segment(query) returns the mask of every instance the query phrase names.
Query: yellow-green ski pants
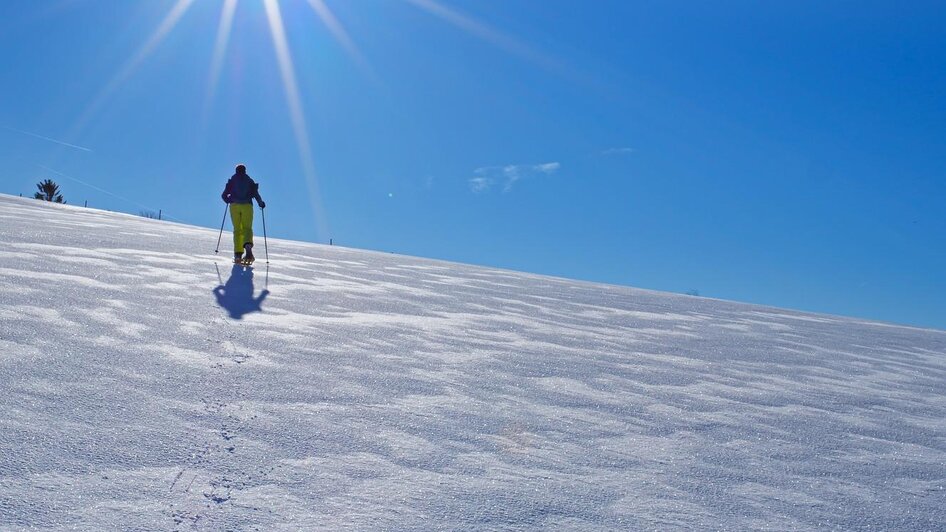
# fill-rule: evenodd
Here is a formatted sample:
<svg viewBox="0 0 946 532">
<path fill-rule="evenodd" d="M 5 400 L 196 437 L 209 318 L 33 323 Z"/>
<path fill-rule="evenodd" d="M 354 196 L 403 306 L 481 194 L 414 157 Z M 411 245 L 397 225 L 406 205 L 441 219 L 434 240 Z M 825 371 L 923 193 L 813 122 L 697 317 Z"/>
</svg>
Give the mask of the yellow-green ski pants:
<svg viewBox="0 0 946 532">
<path fill-rule="evenodd" d="M 252 203 L 248 204 L 240 204 L 234 203 L 230 205 L 230 214 L 233 226 L 234 253 L 242 253 L 244 250 L 244 244 L 253 242 L 253 218 L 254 212 Z"/>
</svg>

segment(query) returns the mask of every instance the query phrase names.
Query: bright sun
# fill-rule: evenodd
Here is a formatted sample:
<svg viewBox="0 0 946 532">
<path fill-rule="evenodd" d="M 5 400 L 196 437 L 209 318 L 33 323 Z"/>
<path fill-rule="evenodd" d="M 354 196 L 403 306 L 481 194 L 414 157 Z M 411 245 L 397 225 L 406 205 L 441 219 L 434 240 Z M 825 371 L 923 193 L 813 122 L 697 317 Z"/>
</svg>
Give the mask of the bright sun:
<svg viewBox="0 0 946 532">
<path fill-rule="evenodd" d="M 279 68 L 294 135 L 313 210 L 320 238 L 327 234 L 327 223 L 322 217 L 321 201 L 314 160 L 311 149 L 302 98 L 298 86 L 295 68 L 283 21 L 280 0 L 262 0 Z M 73 129 L 71 137 L 75 137 L 98 112 L 116 90 L 123 85 L 162 42 L 197 0 L 177 0 L 148 39 L 125 63 L 103 88 L 82 114 Z M 477 38 L 529 61 L 547 67 L 554 67 L 556 63 L 517 40 L 448 7 L 435 0 L 403 0 L 404 3 L 423 10 Z M 235 15 L 241 0 L 224 0 L 217 29 L 206 92 L 205 109 L 209 109 L 213 102 L 223 68 Z M 352 38 L 334 14 L 326 0 L 281 0 L 284 4 L 288 2 L 307 4 L 333 37 L 362 69 L 370 74 L 370 67 Z"/>
</svg>

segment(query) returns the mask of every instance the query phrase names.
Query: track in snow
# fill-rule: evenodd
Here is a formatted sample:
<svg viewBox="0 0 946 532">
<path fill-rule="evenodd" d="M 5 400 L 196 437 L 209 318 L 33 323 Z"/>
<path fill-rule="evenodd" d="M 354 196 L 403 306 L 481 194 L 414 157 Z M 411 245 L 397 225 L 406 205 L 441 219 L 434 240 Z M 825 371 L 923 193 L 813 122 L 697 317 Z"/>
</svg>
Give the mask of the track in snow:
<svg viewBox="0 0 946 532">
<path fill-rule="evenodd" d="M 312 244 L 270 240 L 271 268 L 259 263 L 250 273 L 208 256 L 217 231 L 0 195 L 0 237 L 5 253 L 0 282 L 0 528 L 53 527 L 156 529 L 504 528 L 659 529 L 831 528 L 936 529 L 946 521 L 946 333 Z"/>
</svg>

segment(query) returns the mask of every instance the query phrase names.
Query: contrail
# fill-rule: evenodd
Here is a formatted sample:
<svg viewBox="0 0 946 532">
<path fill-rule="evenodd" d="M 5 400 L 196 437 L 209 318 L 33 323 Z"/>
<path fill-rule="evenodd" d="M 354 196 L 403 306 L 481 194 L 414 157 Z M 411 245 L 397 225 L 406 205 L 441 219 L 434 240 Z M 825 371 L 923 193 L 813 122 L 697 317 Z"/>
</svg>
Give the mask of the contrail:
<svg viewBox="0 0 946 532">
<path fill-rule="evenodd" d="M 53 169 L 43 165 L 36 165 L 39 167 L 58 176 L 68 179 L 118 199 L 135 205 L 146 210 L 151 211 L 158 210 L 142 204 L 130 199 L 111 192 L 59 171 Z M 187 223 L 182 220 L 169 216 L 165 214 L 161 217 L 166 220 L 176 221 L 182 223 Z"/>
<path fill-rule="evenodd" d="M 51 142 L 86 152 L 91 152 L 94 151 L 88 148 L 72 144 L 62 141 L 41 135 L 22 130 L 7 126 L 4 126 L 4 130 L 5 129 L 15 132 Z"/>
</svg>

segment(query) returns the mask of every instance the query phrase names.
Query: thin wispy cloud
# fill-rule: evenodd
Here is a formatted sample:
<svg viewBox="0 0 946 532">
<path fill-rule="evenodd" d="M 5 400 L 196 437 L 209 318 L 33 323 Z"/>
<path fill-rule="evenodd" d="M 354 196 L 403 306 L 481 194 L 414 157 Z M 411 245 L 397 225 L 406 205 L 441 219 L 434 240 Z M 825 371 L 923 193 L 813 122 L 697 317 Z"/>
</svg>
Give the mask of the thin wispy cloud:
<svg viewBox="0 0 946 532">
<path fill-rule="evenodd" d="M 92 152 L 91 149 L 66 142 L 49 137 L 14 128 L 8 126 L 4 126 L 4 129 L 43 140 L 86 152 Z"/>
<path fill-rule="evenodd" d="M 562 165 L 558 161 L 539 164 L 515 164 L 511 165 L 482 167 L 474 170 L 475 177 L 469 179 L 468 183 L 473 193 L 484 193 L 489 191 L 495 186 L 501 184 L 503 193 L 511 190 L 515 183 L 523 179 L 541 175 L 549 175 L 558 171 Z"/>
<path fill-rule="evenodd" d="M 601 155 L 609 156 L 610 155 L 621 155 L 635 153 L 636 149 L 629 147 L 617 147 L 607 149 L 600 151 Z"/>
<path fill-rule="evenodd" d="M 470 179 L 469 184 L 472 191 L 476 193 L 480 193 L 488 191 L 495 183 L 494 179 L 486 177 L 479 176 Z"/>
</svg>

